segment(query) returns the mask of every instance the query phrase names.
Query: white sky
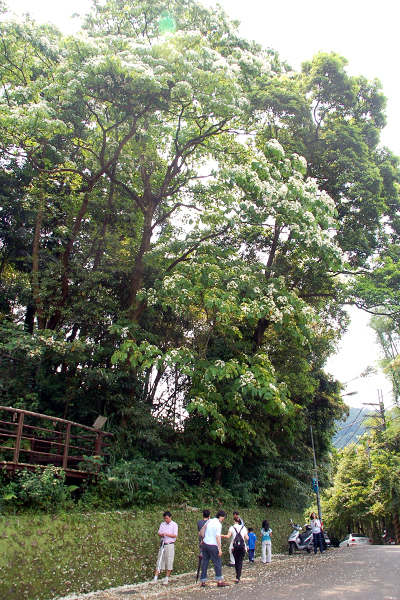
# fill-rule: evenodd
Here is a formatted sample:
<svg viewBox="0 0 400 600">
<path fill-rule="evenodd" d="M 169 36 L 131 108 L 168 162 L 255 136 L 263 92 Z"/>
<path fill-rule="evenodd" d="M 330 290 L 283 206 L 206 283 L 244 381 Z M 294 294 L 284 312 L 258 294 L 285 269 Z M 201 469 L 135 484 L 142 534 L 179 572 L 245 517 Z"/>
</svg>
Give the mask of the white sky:
<svg viewBox="0 0 400 600">
<path fill-rule="evenodd" d="M 219 0 L 231 18 L 241 21 L 241 34 L 279 52 L 281 58 L 287 60 L 293 67 L 298 69 L 302 61 L 310 59 L 318 51 L 334 51 L 346 57 L 349 62 L 348 72 L 353 75 L 362 74 L 369 79 L 378 78 L 388 99 L 387 111 L 388 123 L 382 134 L 382 143 L 390 148 L 395 154 L 400 155 L 400 114 L 399 39 L 400 3 L 390 0 L 382 0 L 378 3 L 371 0 L 337 0 L 330 2 L 318 0 L 287 0 L 281 3 L 258 0 Z M 356 377 L 369 365 L 375 366 L 379 351 L 374 341 L 374 334 L 368 327 L 369 316 L 355 309 L 351 309 L 352 325 L 340 344 L 341 350 L 328 364 L 327 370 L 344 383 Z M 79 19 L 69 19 L 73 13 L 85 14 L 91 6 L 90 0 L 70 0 L 64 3 L 47 0 L 8 0 L 8 4 L 14 13 L 30 12 L 37 21 L 51 21 L 67 34 L 79 29 Z M 353 406 L 361 406 L 361 402 L 377 402 L 377 389 L 383 389 L 385 405 L 391 404 L 390 383 L 381 375 L 364 379 L 357 379 L 349 384 L 346 391 L 359 391 L 356 396 L 346 397 L 346 401 Z M 203 0 L 203 5 L 216 5 L 214 0 Z"/>
</svg>

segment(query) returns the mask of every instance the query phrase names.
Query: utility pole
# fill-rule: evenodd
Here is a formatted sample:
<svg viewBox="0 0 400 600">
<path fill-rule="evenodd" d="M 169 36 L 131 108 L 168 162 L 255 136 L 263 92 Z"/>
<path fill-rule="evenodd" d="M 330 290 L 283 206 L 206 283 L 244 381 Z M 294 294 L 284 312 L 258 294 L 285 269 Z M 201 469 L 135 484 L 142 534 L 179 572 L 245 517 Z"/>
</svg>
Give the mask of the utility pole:
<svg viewBox="0 0 400 600">
<path fill-rule="evenodd" d="M 379 401 L 380 412 L 382 421 L 382 430 L 385 431 L 386 429 L 386 421 L 384 407 L 383 396 L 382 391 L 381 389 L 378 393 Z M 379 394 L 380 391 L 380 396 Z"/>
<path fill-rule="evenodd" d="M 386 431 L 387 426 L 386 421 L 383 398 L 382 390 L 378 390 L 378 394 L 379 404 L 369 403 L 363 403 L 366 404 L 370 404 L 374 406 L 378 406 L 380 410 L 377 410 L 377 413 L 381 422 L 379 427 L 380 427 L 382 431 Z M 399 515 L 396 509 L 393 516 L 394 518 L 393 522 L 395 530 L 396 543 L 400 545 L 400 522 Z M 369 445 L 367 442 L 368 451 L 369 465 L 371 465 L 369 454 Z M 385 446 L 388 451 L 388 444 L 385 440 Z"/>
<path fill-rule="evenodd" d="M 386 431 L 386 421 L 384 405 L 383 399 L 382 390 L 378 390 L 378 397 L 379 403 L 363 403 L 363 405 L 369 405 L 373 406 L 378 407 L 375 411 L 375 413 L 370 415 L 372 418 L 377 419 L 380 424 L 379 428 L 380 427 L 382 431 Z"/>
<path fill-rule="evenodd" d="M 322 523 L 322 515 L 320 499 L 319 491 L 318 474 L 316 459 L 314 441 L 312 424 L 311 417 L 310 418 L 310 430 L 312 446 L 313 456 L 314 468 L 316 483 L 315 489 L 317 498 L 318 516 L 319 519 Z"/>
</svg>

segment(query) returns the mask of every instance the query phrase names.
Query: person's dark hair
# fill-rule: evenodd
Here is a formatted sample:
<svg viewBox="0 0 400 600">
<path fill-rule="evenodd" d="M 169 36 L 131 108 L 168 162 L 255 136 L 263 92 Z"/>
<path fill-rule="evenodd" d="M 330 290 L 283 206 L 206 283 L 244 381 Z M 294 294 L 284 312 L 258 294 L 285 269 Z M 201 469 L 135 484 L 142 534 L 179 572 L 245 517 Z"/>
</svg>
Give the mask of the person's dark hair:
<svg viewBox="0 0 400 600">
<path fill-rule="evenodd" d="M 270 528 L 269 525 L 269 524 L 268 520 L 263 520 L 262 524 L 262 529 L 263 527 L 264 531 L 266 531 Z"/>
<path fill-rule="evenodd" d="M 206 509 L 204 509 L 203 512 L 203 516 L 204 518 L 208 518 L 210 515 L 210 510 Z"/>
<path fill-rule="evenodd" d="M 235 515 L 239 515 L 239 511 L 235 510 L 233 512 L 234 517 Z"/>
<path fill-rule="evenodd" d="M 317 517 L 316 513 L 314 512 L 313 511 L 310 515 L 310 519 L 314 519 L 312 518 L 316 519 Z"/>
<path fill-rule="evenodd" d="M 240 523 L 241 521 L 241 519 L 239 515 L 237 514 L 238 515 L 234 515 L 234 520 L 236 523 Z"/>
<path fill-rule="evenodd" d="M 248 532 L 252 532 L 255 530 L 251 527 L 249 527 L 248 530 Z"/>
<path fill-rule="evenodd" d="M 220 510 L 216 513 L 216 517 L 214 518 L 226 517 L 226 514 L 224 510 Z"/>
<path fill-rule="evenodd" d="M 172 517 L 172 513 L 170 511 L 166 511 L 163 513 L 163 517 Z"/>
</svg>

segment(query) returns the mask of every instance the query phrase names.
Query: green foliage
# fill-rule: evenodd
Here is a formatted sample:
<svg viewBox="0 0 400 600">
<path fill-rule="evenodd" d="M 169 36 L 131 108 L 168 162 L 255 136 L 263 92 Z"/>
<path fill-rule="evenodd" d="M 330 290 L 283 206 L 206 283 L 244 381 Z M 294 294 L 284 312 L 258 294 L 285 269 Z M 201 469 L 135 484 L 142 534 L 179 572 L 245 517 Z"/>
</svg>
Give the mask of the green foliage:
<svg viewBox="0 0 400 600">
<path fill-rule="evenodd" d="M 72 504 L 71 493 L 77 489 L 77 486 L 67 486 L 65 482 L 65 471 L 52 465 L 48 465 L 44 470 L 38 467 L 34 473 L 27 470 L 18 471 L 13 477 L 8 476 L 4 470 L 1 474 L 0 486 L 0 497 L 3 505 L 2 509 L 7 511 L 9 510 L 33 508 L 48 511 L 54 511 L 66 508 Z"/>
<path fill-rule="evenodd" d="M 398 427 L 396 419 L 399 415 L 399 411 L 397 407 L 388 421 L 389 426 L 386 431 L 362 436 L 358 444 L 353 443 L 336 455 L 335 473 L 332 487 L 325 492 L 323 500 L 323 510 L 325 517 L 334 528 L 339 537 L 346 532 L 354 529 L 364 531 L 372 536 L 379 537 L 386 523 L 390 526 L 394 512 L 398 512 L 400 508 L 400 458 L 398 440 Z"/>
<path fill-rule="evenodd" d="M 95 455 L 89 456 L 83 455 L 83 460 L 77 465 L 79 470 L 84 471 L 88 473 L 98 473 L 104 463 L 103 457 Z"/>
<path fill-rule="evenodd" d="M 347 75 L 345 58 L 320 52 L 296 74 L 276 54 L 240 37 L 237 23 L 231 21 L 221 8 L 209 9 L 192 0 L 109 0 L 95 3 L 84 24 L 85 35 L 66 37 L 49 25 L 39 25 L 29 19 L 1 22 L 0 77 L 5 92 L 0 98 L 1 213 L 0 222 L 0 402 L 92 425 L 97 414 L 108 416 L 107 427 L 115 433 L 114 460 L 126 460 L 115 468 L 115 493 L 122 505 L 156 499 L 161 470 L 175 490 L 167 464 L 178 462 L 182 489 L 211 480 L 218 486 L 227 483 L 233 467 L 248 484 L 248 498 L 266 498 L 281 504 L 293 495 L 304 503 L 310 451 L 308 416 L 315 420 L 317 453 L 328 483 L 330 439 L 335 421 L 346 411 L 335 384 L 321 371 L 346 325 L 341 305 L 349 301 L 382 302 L 391 288 L 395 305 L 396 257 L 387 253 L 398 227 L 398 164 L 389 151 L 377 149 L 386 103 L 378 82 Z M 350 294 L 340 275 L 364 267 Z M 270 484 L 263 463 L 276 466 L 281 480 Z M 99 477 L 99 502 L 107 502 L 109 482 Z M 371 255 L 381 259 L 374 282 L 368 270 Z M 136 478 L 141 482 L 136 490 L 131 482 Z M 145 485 L 154 477 L 151 492 Z M 246 143 L 236 134 L 246 132 Z"/>
<path fill-rule="evenodd" d="M 170 501 L 178 496 L 182 486 L 181 480 L 173 471 L 179 467 L 179 463 L 170 463 L 165 460 L 154 462 L 139 457 L 129 461 L 122 461 L 107 469 L 100 477 L 96 486 L 89 485 L 80 500 L 80 504 L 85 507 L 89 504 L 93 506 L 97 501 L 107 506 L 124 507 L 137 506 L 141 507 L 163 501 Z"/>
<path fill-rule="evenodd" d="M 397 402 L 400 395 L 400 366 L 399 353 L 400 331 L 399 322 L 395 315 L 392 317 L 373 317 L 370 322 L 370 325 L 376 334 L 376 339 L 380 347 L 384 357 L 380 362 L 387 377 L 391 382 L 393 386 L 393 396 Z"/>
</svg>

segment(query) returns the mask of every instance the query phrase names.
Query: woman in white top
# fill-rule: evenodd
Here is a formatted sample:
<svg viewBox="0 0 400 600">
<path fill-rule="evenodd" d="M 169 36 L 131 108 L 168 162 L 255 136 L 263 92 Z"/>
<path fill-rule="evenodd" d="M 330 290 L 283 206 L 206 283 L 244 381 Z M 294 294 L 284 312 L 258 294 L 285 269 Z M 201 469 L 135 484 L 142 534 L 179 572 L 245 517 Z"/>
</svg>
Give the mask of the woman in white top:
<svg viewBox="0 0 400 600">
<path fill-rule="evenodd" d="M 240 515 L 234 515 L 234 524 L 230 527 L 227 535 L 221 535 L 221 539 L 222 538 L 228 539 L 232 537 L 230 548 L 232 551 L 235 561 L 236 579 L 235 583 L 239 583 L 241 575 L 242 570 L 242 566 L 246 551 L 246 545 L 245 541 L 249 540 L 247 528 L 241 523 Z M 243 544 L 238 544 L 241 540 L 237 538 L 238 534 L 243 539 Z"/>
<path fill-rule="evenodd" d="M 318 550 L 318 545 L 319 545 L 321 554 L 323 553 L 322 530 L 322 525 L 315 512 L 312 512 L 310 516 L 310 523 L 313 535 L 314 541 L 314 551 L 316 555 Z"/>
</svg>

